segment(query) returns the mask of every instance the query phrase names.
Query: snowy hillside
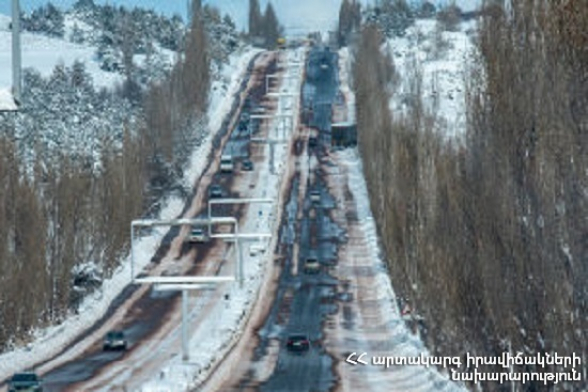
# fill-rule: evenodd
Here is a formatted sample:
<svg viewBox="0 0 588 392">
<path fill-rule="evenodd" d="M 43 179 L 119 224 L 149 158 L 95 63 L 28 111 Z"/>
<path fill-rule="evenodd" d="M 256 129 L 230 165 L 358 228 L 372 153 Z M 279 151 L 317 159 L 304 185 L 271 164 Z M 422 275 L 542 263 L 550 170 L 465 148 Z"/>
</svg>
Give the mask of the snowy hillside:
<svg viewBox="0 0 588 392">
<path fill-rule="evenodd" d="M 108 72 L 101 70 L 95 58 L 95 48 L 91 46 L 74 44 L 58 38 L 52 38 L 38 34 L 24 32 L 21 37 L 22 55 L 22 62 L 23 68 L 31 67 L 37 70 L 44 76 L 49 76 L 57 64 L 62 64 L 70 67 L 76 60 L 86 63 L 86 70 L 92 75 L 96 87 L 111 87 L 118 82 L 122 82 L 122 75 Z M 8 29 L 9 17 L 0 14 L 0 69 L 4 70 L 0 74 L 0 86 L 4 87 L 12 85 L 11 56 L 11 45 L 12 40 L 11 33 Z"/>
<path fill-rule="evenodd" d="M 461 24 L 461 30 L 456 32 L 438 31 L 435 19 L 418 20 L 407 31 L 406 36 L 393 38 L 387 41 L 387 49 L 392 57 L 397 70 L 400 75 L 400 82 L 394 92 L 390 105 L 394 113 L 404 113 L 412 101 L 411 80 L 415 73 L 419 73 L 422 81 L 422 97 L 427 108 L 439 117 L 435 128 L 450 137 L 461 135 L 465 128 L 465 87 L 467 65 L 471 60 L 473 48 L 471 38 L 476 22 L 465 22 Z"/>
</svg>

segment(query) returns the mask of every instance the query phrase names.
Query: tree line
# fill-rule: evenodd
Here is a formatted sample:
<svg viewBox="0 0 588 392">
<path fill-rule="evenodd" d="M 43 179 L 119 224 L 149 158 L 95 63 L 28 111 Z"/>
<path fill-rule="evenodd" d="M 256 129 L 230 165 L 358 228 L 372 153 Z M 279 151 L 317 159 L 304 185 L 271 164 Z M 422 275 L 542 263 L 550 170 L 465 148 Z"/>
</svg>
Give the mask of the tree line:
<svg viewBox="0 0 588 392">
<path fill-rule="evenodd" d="M 473 66 L 467 82 L 467 127 L 464 142 L 451 141 L 434 131 L 435 113 L 427 112 L 422 102 L 422 80 L 417 71 L 411 78 L 413 102 L 407 115 L 392 115 L 386 106 L 394 88 L 394 70 L 379 48 L 383 38 L 373 25 L 363 29 L 355 54 L 354 73 L 360 153 L 364 156 L 364 167 L 371 203 L 395 289 L 424 319 L 420 332 L 435 355 L 461 355 L 467 351 L 476 355 L 493 356 L 509 350 L 526 354 L 549 353 L 587 357 L 588 303 L 586 248 L 587 183 L 588 71 L 588 3 L 578 0 L 543 2 L 520 0 L 506 10 L 495 2 L 483 10 L 476 44 L 481 62 Z M 516 386 L 521 391 L 551 390 L 549 386 L 535 382 Z M 495 391 L 510 390 L 510 385 L 485 384 L 484 389 Z M 545 371 L 539 367 L 528 366 L 525 371 Z M 562 385 L 563 390 L 571 390 L 572 385 Z M 584 382 L 573 387 L 586 387 Z"/>
<path fill-rule="evenodd" d="M 196 8 L 191 27 L 186 37 L 186 48 L 167 77 L 151 85 L 137 103 L 128 102 L 122 91 L 95 90 L 82 64 L 76 63 L 71 68 L 59 65 L 48 80 L 29 70 L 25 73 L 23 113 L 0 115 L 0 247 L 0 350 L 26 342 L 36 328 L 60 322 L 75 310 L 85 296 L 100 285 L 102 280 L 110 276 L 129 250 L 129 225 L 133 219 L 155 213 L 154 207 L 161 196 L 179 184 L 183 168 L 193 148 L 204 136 L 210 77 L 207 37 L 204 31 L 200 10 Z"/>
<path fill-rule="evenodd" d="M 280 24 L 271 1 L 267 5 L 263 13 L 261 12 L 259 0 L 249 0 L 248 25 L 248 31 L 250 40 L 256 45 L 267 48 L 272 49 L 276 47 L 277 41 L 283 34 L 283 28 Z"/>
</svg>

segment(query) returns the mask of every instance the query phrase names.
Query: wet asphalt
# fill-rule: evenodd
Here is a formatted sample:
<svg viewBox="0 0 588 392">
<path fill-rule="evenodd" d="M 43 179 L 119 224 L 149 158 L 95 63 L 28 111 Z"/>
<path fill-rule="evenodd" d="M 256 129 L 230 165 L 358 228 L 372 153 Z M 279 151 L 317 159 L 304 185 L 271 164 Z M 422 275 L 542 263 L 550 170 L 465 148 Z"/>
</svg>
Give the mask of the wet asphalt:
<svg viewBox="0 0 588 392">
<path fill-rule="evenodd" d="M 338 281 L 329 274 L 329 269 L 336 264 L 337 249 L 344 237 L 341 229 L 332 220 L 329 213 L 335 206 L 335 202 L 329 194 L 322 177 L 322 171 L 319 165 L 312 176 L 316 182 L 300 187 L 301 175 L 296 175 L 291 186 L 280 227 L 277 254 L 281 255 L 281 271 L 278 288 L 269 313 L 263 325 L 257 332 L 259 342 L 254 353 L 253 362 L 263 362 L 271 343 L 278 342 L 279 348 L 277 363 L 269 378 L 264 381 L 256 380 L 254 371 L 248 371 L 230 391 L 299 392 L 329 391 L 337 382 L 334 370 L 336 360 L 326 353 L 323 347 L 323 326 L 328 316 L 337 312 L 339 306 L 337 292 Z M 318 130 L 318 145 L 307 149 L 309 155 L 314 155 L 319 159 L 325 154 L 325 150 L 330 142 L 331 108 L 338 92 L 337 55 L 323 48 L 314 48 L 308 55 L 306 78 L 302 88 L 302 120 L 306 126 Z M 286 346 L 288 337 L 295 334 L 306 334 L 311 342 L 310 349 L 305 352 L 292 352 Z M 309 255 L 318 256 L 321 267 L 319 273 L 305 273 L 304 262 Z M 319 190 L 320 202 L 310 200 L 309 190 Z M 306 189 L 302 205 L 298 204 L 300 189 Z M 292 274 L 292 263 L 297 263 L 297 274 Z M 298 244 L 298 257 L 294 258 L 294 244 Z"/>
</svg>

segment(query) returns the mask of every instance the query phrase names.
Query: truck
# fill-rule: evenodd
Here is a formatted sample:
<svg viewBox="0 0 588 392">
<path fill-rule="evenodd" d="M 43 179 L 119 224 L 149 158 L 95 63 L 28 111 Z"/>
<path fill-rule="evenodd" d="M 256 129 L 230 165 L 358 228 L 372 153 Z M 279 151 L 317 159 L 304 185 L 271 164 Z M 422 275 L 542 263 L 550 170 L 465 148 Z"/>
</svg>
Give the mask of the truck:
<svg viewBox="0 0 588 392">
<path fill-rule="evenodd" d="M 222 155 L 221 158 L 220 164 L 220 168 L 221 172 L 227 173 L 231 173 L 233 171 L 234 167 L 233 159 L 231 155 Z"/>
</svg>

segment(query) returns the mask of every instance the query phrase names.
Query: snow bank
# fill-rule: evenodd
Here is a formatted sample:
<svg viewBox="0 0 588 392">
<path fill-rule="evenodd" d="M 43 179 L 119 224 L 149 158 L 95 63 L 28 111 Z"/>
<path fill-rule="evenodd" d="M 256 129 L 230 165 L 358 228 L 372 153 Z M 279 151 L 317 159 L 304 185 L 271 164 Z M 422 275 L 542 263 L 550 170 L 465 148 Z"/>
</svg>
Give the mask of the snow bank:
<svg viewBox="0 0 588 392">
<path fill-rule="evenodd" d="M 332 154 L 336 161 L 347 168 L 347 184 L 353 196 L 357 212 L 357 220 L 362 223 L 361 228 L 366 240 L 367 258 L 374 261 L 377 273 L 373 278 L 373 297 L 377 300 L 378 320 L 382 322 L 390 350 L 386 355 L 398 357 L 416 357 L 420 355 L 429 356 L 429 352 L 419 336 L 412 333 L 402 320 L 389 274 L 380 249 L 375 221 L 371 212 L 367 187 L 363 173 L 363 165 L 357 149 L 346 149 Z M 451 382 L 446 371 L 439 371 L 434 368 L 419 366 L 405 366 L 397 368 L 394 372 L 382 371 L 376 368 L 365 378 L 369 383 L 371 391 L 386 392 L 394 391 L 413 392 L 464 392 L 465 388 L 459 384 Z M 364 324 L 360 319 L 362 314 L 357 314 L 357 324 Z M 358 336 L 353 342 L 360 344 L 362 339 Z M 371 348 L 367 346 L 363 349 L 369 352 Z M 365 320 L 365 324 L 369 324 L 369 320 Z"/>
</svg>

